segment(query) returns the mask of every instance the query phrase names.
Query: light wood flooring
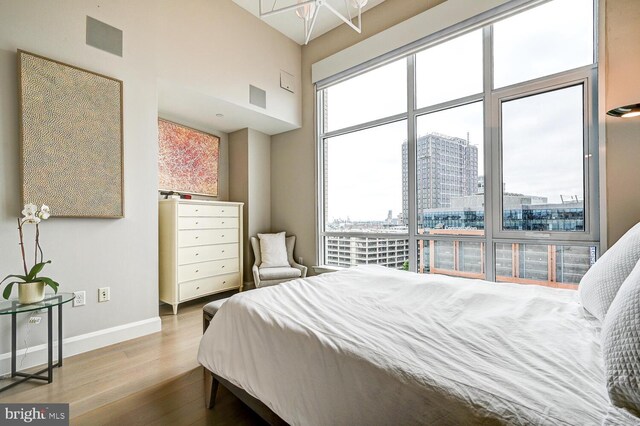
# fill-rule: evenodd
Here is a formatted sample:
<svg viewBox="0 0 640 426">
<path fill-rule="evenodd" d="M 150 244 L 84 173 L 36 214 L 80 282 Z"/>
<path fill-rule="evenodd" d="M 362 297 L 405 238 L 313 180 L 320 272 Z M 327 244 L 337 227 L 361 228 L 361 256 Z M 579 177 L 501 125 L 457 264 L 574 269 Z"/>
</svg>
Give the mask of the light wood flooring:
<svg viewBox="0 0 640 426">
<path fill-rule="evenodd" d="M 219 390 L 215 409 L 207 410 L 204 404 L 204 374 L 196 359 L 199 341 L 202 334 L 202 306 L 214 297 L 180 305 L 178 316 L 171 315 L 171 307 L 164 305 L 160 309 L 163 331 L 64 359 L 64 365 L 54 370 L 54 381 L 50 385 L 39 382 L 26 382 L 0 394 L 0 403 L 19 402 L 55 402 L 70 403 L 71 425 L 261 425 L 265 423 L 222 386 Z"/>
</svg>

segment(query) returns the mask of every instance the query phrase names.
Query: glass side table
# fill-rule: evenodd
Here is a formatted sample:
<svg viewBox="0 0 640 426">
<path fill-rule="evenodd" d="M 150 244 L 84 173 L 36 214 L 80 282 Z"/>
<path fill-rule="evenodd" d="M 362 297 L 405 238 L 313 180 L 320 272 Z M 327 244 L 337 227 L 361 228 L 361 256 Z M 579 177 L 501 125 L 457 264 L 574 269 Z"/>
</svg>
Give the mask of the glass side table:
<svg viewBox="0 0 640 426">
<path fill-rule="evenodd" d="M 6 390 L 27 380 L 34 379 L 47 381 L 47 383 L 51 383 L 53 379 L 53 368 L 61 366 L 63 357 L 62 352 L 63 343 L 62 328 L 62 305 L 71 301 L 76 297 L 73 293 L 59 293 L 57 294 L 46 294 L 44 300 L 40 302 L 32 304 L 20 304 L 17 299 L 11 299 L 0 302 L 0 315 L 11 315 L 11 378 L 20 377 L 20 379 L 0 388 L 0 392 Z M 16 320 L 19 313 L 44 310 L 47 309 L 48 335 L 48 341 L 47 345 L 48 357 L 47 367 L 34 373 L 27 373 L 16 371 L 17 350 L 17 325 Z M 57 361 L 54 365 L 53 358 L 53 308 L 57 306 L 58 316 L 58 356 Z M 41 375 L 46 371 L 48 375 Z"/>
</svg>

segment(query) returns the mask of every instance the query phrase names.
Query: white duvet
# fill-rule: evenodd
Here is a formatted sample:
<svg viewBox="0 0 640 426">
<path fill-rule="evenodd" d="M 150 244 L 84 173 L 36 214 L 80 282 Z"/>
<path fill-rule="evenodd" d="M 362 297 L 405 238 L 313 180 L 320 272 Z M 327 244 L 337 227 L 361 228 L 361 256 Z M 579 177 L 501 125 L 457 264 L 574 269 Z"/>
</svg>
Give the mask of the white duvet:
<svg viewBox="0 0 640 426">
<path fill-rule="evenodd" d="M 605 388 L 598 322 L 586 316 L 574 291 L 513 284 L 500 284 L 435 275 L 421 275 L 374 266 L 363 266 L 339 272 L 303 279 L 235 295 L 227 301 L 213 319 L 199 346 L 198 360 L 203 366 L 238 386 L 260 400 L 291 425 L 534 424 L 560 424 L 583 425 L 640 423 L 636 418 L 611 406 Z"/>
</svg>

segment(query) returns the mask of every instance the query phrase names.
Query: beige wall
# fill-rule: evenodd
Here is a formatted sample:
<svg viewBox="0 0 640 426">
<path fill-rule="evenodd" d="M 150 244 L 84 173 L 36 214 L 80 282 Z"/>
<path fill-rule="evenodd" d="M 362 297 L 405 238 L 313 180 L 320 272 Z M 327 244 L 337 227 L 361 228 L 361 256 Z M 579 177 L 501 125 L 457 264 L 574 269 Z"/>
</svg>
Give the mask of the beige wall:
<svg viewBox="0 0 640 426">
<path fill-rule="evenodd" d="M 215 98 L 251 110 L 258 111 L 281 121 L 299 125 L 301 109 L 299 96 L 280 88 L 280 69 L 294 75 L 295 84 L 299 86 L 300 66 L 300 46 L 230 0 L 156 0 L 154 6 L 158 21 L 156 66 L 158 78 L 163 81 L 162 89 L 168 83 L 165 91 L 173 93 L 175 89 L 193 105 L 199 104 L 202 98 Z M 267 105 L 264 110 L 249 103 L 249 83 L 267 91 Z M 198 116 L 198 110 L 189 110 L 180 113 L 184 116 Z M 209 120 L 216 120 L 215 114 L 209 114 Z"/>
<path fill-rule="evenodd" d="M 229 0 L 112 0 L 101 2 L 90 0 L 0 0 L 0 273 L 16 273 L 21 261 L 17 244 L 16 217 L 21 210 L 20 187 L 16 49 L 22 49 L 119 79 L 124 82 L 124 176 L 125 218 L 116 220 L 52 218 L 40 228 L 46 257 L 53 261 L 45 271 L 61 283 L 61 292 L 86 291 L 86 307 L 65 307 L 65 338 L 88 336 L 74 342 L 108 342 L 110 328 L 149 332 L 140 322 L 159 328 L 157 204 L 158 174 L 157 126 L 160 78 L 164 87 L 174 87 L 181 91 L 186 86 L 197 85 L 201 94 L 208 98 L 217 97 L 239 109 L 248 109 L 248 85 L 253 84 L 268 90 L 268 107 L 261 114 L 271 120 L 298 123 L 301 104 L 296 96 L 278 87 L 280 68 L 299 76 L 301 47 Z M 123 30 L 123 58 L 86 45 L 85 26 L 87 14 Z M 215 110 L 200 108 L 198 120 L 189 121 L 196 113 L 173 117 L 171 108 L 166 108 L 164 116 L 206 131 L 215 131 Z M 220 199 L 227 198 L 226 134 L 222 136 Z M 1 316 L 0 321 L 0 355 L 9 352 L 10 319 Z M 28 343 L 32 348 L 46 340 L 46 326 L 32 329 Z M 97 288 L 111 286 L 111 301 L 97 304 Z M 26 358 L 25 367 L 30 366 L 44 351 L 33 350 Z M 20 334 L 24 334 L 28 316 L 19 319 Z M 0 356 L 0 372 L 4 372 L 8 356 Z M 235 129 L 251 125 L 248 121 Z"/>
<path fill-rule="evenodd" d="M 251 206 L 249 228 L 250 236 L 254 236 L 258 233 L 271 232 L 271 136 L 249 128 L 249 168 L 250 172 L 249 187 L 249 198 L 252 204 Z M 254 260 L 253 255 L 248 260 L 252 266 Z"/>
<path fill-rule="evenodd" d="M 284 229 L 298 236 L 296 252 L 305 258 L 307 264 L 313 264 L 316 255 L 315 226 L 315 185 L 314 92 L 311 80 L 311 65 L 316 62 L 351 45 L 443 2 L 442 0 L 418 2 L 407 0 L 388 0 L 364 14 L 364 33 L 361 37 L 343 25 L 313 41 L 302 50 L 302 128 L 272 137 L 272 229 Z M 627 229 L 640 220 L 640 118 L 626 120 L 607 118 L 606 123 L 607 138 L 606 143 L 607 220 L 608 242 L 612 245 Z M 637 88 L 640 71 L 640 0 L 607 0 L 606 19 L 607 100 L 616 92 L 627 90 L 626 81 L 634 80 Z"/>
<path fill-rule="evenodd" d="M 243 256 L 244 270 L 244 282 L 249 281 L 250 277 L 247 273 L 247 267 L 249 260 L 250 245 L 248 238 L 248 229 L 250 204 L 249 199 L 249 159 L 248 152 L 249 148 L 248 141 L 248 135 L 249 129 L 243 129 L 229 134 L 229 161 L 231 166 L 229 176 L 230 181 L 229 190 L 229 195 L 231 200 L 244 203 L 243 228 L 243 245 L 244 251 Z"/>
<path fill-rule="evenodd" d="M 302 49 L 302 128 L 272 137 L 271 151 L 272 163 L 272 201 L 271 205 L 272 230 L 286 230 L 288 234 L 296 234 L 296 256 L 302 256 L 308 266 L 315 264 L 316 251 L 315 230 L 315 211 L 316 199 L 315 189 L 314 90 L 311 81 L 311 65 L 320 60 L 443 2 L 444 0 L 388 0 L 363 14 L 363 34 L 360 35 L 343 25 L 315 39 Z"/>
<path fill-rule="evenodd" d="M 249 282 L 253 281 L 251 269 L 254 261 L 253 253 L 250 242 L 250 237 L 258 234 L 271 231 L 271 137 L 267 135 L 252 129 L 243 129 L 229 134 L 230 182 L 230 196 L 233 201 L 245 202 L 243 227 L 244 235 L 244 281 Z"/>
<path fill-rule="evenodd" d="M 17 272 L 20 258 L 17 242 L 16 217 L 21 210 L 20 187 L 16 48 L 22 49 L 120 79 L 124 82 L 124 177 L 125 219 L 98 219 L 51 218 L 41 226 L 41 241 L 46 258 L 53 260 L 44 272 L 58 281 L 62 292 L 86 290 L 86 306 L 73 308 L 66 304 L 64 326 L 66 338 L 151 319 L 158 316 L 157 129 L 157 98 L 153 67 L 154 55 L 154 18 L 142 25 L 137 17 L 146 15 L 153 6 L 150 0 L 132 2 L 116 1 L 99 4 L 87 1 L 14 1 L 0 0 L 0 272 L 4 275 Z M 123 59 L 85 45 L 85 21 L 88 14 L 123 29 L 125 39 Z M 10 320 L 4 316 L 0 319 L 0 354 L 9 352 Z M 41 325 L 33 329 L 28 342 L 31 347 L 46 342 L 46 327 Z M 111 301 L 97 304 L 98 287 L 111 286 Z M 25 365 L 30 365 L 38 352 L 34 351 L 26 357 Z M 19 317 L 19 327 L 25 327 L 28 317 Z"/>
<path fill-rule="evenodd" d="M 622 234 L 640 220 L 640 117 L 626 119 L 606 117 L 606 154 L 607 228 L 609 245 L 613 244 Z M 607 108 L 622 106 L 617 104 L 627 93 L 635 91 L 635 102 L 640 102 L 640 0 L 607 0 L 605 9 L 606 43 L 605 57 L 606 101 Z"/>
</svg>

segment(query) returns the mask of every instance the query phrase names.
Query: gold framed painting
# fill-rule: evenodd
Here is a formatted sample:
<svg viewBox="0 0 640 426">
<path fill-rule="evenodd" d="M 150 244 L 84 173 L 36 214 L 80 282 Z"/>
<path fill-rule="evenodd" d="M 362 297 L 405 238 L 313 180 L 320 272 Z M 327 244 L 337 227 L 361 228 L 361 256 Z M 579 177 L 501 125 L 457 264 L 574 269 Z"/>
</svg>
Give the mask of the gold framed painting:
<svg viewBox="0 0 640 426">
<path fill-rule="evenodd" d="M 18 49 L 18 63 L 20 118 L 20 131 L 22 162 L 22 197 L 24 203 L 45 204 L 50 206 L 52 216 L 67 217 L 124 218 L 123 139 L 123 85 L 122 81 Z"/>
<path fill-rule="evenodd" d="M 218 178 L 220 138 L 214 135 L 163 119 L 158 119 L 159 165 L 159 190 L 209 196 L 218 196 Z"/>
</svg>

